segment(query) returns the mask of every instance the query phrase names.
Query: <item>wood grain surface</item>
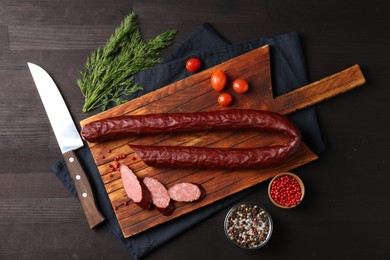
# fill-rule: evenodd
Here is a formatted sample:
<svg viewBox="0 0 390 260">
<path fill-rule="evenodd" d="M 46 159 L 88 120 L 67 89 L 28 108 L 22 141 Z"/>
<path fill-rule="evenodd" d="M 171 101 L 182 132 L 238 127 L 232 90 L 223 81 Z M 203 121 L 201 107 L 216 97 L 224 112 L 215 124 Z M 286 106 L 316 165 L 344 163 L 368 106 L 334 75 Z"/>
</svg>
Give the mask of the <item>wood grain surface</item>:
<svg viewBox="0 0 390 260">
<path fill-rule="evenodd" d="M 260 147 L 277 144 L 286 144 L 284 135 L 251 131 L 219 131 L 215 133 L 193 132 L 182 134 L 170 134 L 146 136 L 129 136 L 121 139 L 92 143 L 88 143 L 95 161 L 97 165 L 116 216 L 121 227 L 124 237 L 130 237 L 144 231 L 193 211 L 264 181 L 280 173 L 291 170 L 318 158 L 306 145 L 302 144 L 297 152 L 286 161 L 276 166 L 260 169 L 252 169 L 229 171 L 225 170 L 158 168 L 148 166 L 139 158 L 130 147 L 131 144 L 153 145 L 213 147 L 226 148 L 230 147 L 241 148 Z M 362 85 L 366 82 L 358 65 L 303 87 L 274 99 L 271 81 L 271 70 L 269 46 L 264 46 L 259 48 L 147 94 L 136 99 L 81 121 L 81 127 L 93 121 L 116 116 L 161 113 L 211 111 L 225 109 L 260 109 L 272 111 L 286 115 Z M 191 182 L 201 184 L 206 191 L 206 197 L 202 201 L 194 203 L 176 203 L 176 209 L 171 216 L 162 216 L 157 210 L 143 210 L 133 203 L 125 204 L 130 201 L 124 189 L 119 171 L 112 172 L 112 167 L 117 161 L 128 165 L 137 176 L 141 179 L 146 176 L 155 178 L 168 188 L 179 182 Z M 222 107 L 215 101 L 220 93 L 213 89 L 210 82 L 211 74 L 217 70 L 225 71 L 228 79 L 226 92 L 230 92 L 233 96 L 234 103 L 228 107 Z M 249 92 L 243 94 L 234 93 L 229 86 L 236 78 L 243 78 L 247 80 L 250 86 Z M 125 155 L 126 159 L 116 160 L 120 155 Z"/>
<path fill-rule="evenodd" d="M 267 181 L 256 185 L 254 192 L 246 196 L 242 201 L 254 201 L 265 206 L 275 220 L 275 229 L 269 243 L 262 250 L 247 252 L 235 247 L 226 239 L 222 226 L 228 208 L 224 209 L 186 231 L 147 255 L 145 259 L 332 259 L 390 259 L 388 247 L 388 235 L 390 231 L 390 209 L 388 205 L 388 184 L 390 180 L 390 155 L 387 148 L 390 141 L 390 113 L 388 99 L 390 95 L 388 65 L 389 53 L 390 1 L 336 0 L 321 1 L 299 0 L 264 1 L 252 0 L 181 1 L 167 0 L 134 1 L 130 0 L 105 1 L 101 0 L 0 0 L 0 184 L 0 259 L 134 259 L 107 229 L 93 231 L 89 229 L 80 204 L 53 174 L 49 168 L 62 157 L 27 66 L 27 61 L 42 65 L 52 75 L 64 97 L 74 119 L 78 122 L 100 112 L 82 113 L 83 97 L 75 82 L 80 76 L 79 71 L 92 50 L 105 43 L 111 33 L 110 28 L 115 28 L 127 13 L 133 10 L 138 14 L 143 37 L 147 40 L 170 28 L 178 29 L 178 33 L 172 45 L 164 51 L 165 56 L 178 46 L 200 24 L 208 22 L 229 42 L 234 43 L 272 36 L 294 31 L 299 33 L 311 83 L 359 63 L 367 81 L 365 86 L 315 105 L 320 125 L 328 146 L 318 159 L 293 170 L 302 178 L 306 188 L 305 199 L 299 207 L 290 211 L 275 208 L 267 197 Z"/>
<path fill-rule="evenodd" d="M 260 147 L 273 144 L 282 144 L 285 139 L 282 135 L 265 134 L 252 131 L 245 132 L 221 131 L 205 134 L 201 132 L 181 134 L 154 135 L 145 137 L 131 136 L 122 139 L 89 144 L 111 202 L 122 230 L 124 237 L 130 237 L 144 231 L 193 211 L 257 184 L 281 172 L 290 170 L 318 158 L 308 147 L 303 144 L 298 151 L 287 161 L 272 168 L 231 171 L 219 170 L 177 169 L 173 168 L 169 169 L 150 167 L 140 160 L 136 154 L 130 149 L 129 144 L 202 146 L 213 147 L 235 147 L 239 148 L 254 147 Z M 217 97 L 220 93 L 211 88 L 210 75 L 217 69 L 224 71 L 229 79 L 227 85 L 229 86 L 234 79 L 241 78 L 248 80 L 251 89 L 245 94 L 234 94 L 230 91 L 234 97 L 234 104 L 224 109 L 241 108 L 260 109 L 263 100 L 272 98 L 271 74 L 270 69 L 269 48 L 267 45 L 189 77 L 82 121 L 82 126 L 92 121 L 114 116 L 159 113 L 210 111 L 223 109 L 217 102 Z M 109 166 L 115 164 L 114 158 L 125 154 L 127 158 L 119 161 L 129 166 L 140 179 L 146 176 L 155 178 L 168 188 L 173 185 L 180 182 L 191 182 L 200 184 L 206 191 L 206 197 L 199 202 L 191 203 L 176 203 L 176 209 L 171 216 L 163 216 L 156 210 L 143 210 L 133 203 L 123 205 L 130 200 L 125 193 L 119 171 L 113 172 Z"/>
</svg>

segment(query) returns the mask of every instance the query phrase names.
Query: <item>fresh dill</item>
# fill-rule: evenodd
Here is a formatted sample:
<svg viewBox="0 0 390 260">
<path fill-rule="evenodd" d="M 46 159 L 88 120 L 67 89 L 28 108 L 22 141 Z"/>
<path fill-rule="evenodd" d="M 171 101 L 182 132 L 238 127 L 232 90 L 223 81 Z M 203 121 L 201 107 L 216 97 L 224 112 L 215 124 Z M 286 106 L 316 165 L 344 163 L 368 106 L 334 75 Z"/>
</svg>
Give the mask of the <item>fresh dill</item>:
<svg viewBox="0 0 390 260">
<path fill-rule="evenodd" d="M 149 68 L 162 61 L 162 57 L 160 50 L 168 46 L 176 34 L 176 30 L 171 29 L 155 37 L 147 42 L 143 41 L 137 19 L 137 15 L 132 11 L 121 23 L 115 30 L 105 45 L 94 50 L 88 58 L 84 66 L 84 70 L 80 70 L 81 78 L 76 81 L 85 98 L 85 102 L 82 111 L 87 112 L 100 107 L 103 111 L 111 101 L 118 105 L 128 101 L 122 96 L 128 96 L 144 88 L 134 81 L 134 74 Z"/>
</svg>

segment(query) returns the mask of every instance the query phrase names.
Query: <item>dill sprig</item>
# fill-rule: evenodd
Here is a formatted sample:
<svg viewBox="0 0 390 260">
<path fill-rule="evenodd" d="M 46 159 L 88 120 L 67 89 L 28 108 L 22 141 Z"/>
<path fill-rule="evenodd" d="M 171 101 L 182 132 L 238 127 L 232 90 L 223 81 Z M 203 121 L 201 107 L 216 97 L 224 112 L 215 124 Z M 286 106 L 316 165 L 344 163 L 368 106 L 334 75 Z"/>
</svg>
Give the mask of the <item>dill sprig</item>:
<svg viewBox="0 0 390 260">
<path fill-rule="evenodd" d="M 128 101 L 122 96 L 128 96 L 144 88 L 134 81 L 134 74 L 149 68 L 162 61 L 160 50 L 168 46 L 171 42 L 176 33 L 176 30 L 171 29 L 155 37 L 147 42 L 143 42 L 137 20 L 137 15 L 132 11 L 121 23 L 115 30 L 104 47 L 98 48 L 91 53 L 84 65 L 85 69 L 80 71 L 81 78 L 76 81 L 80 89 L 85 98 L 85 102 L 82 111 L 87 112 L 100 107 L 103 111 L 111 101 L 118 105 Z"/>
</svg>

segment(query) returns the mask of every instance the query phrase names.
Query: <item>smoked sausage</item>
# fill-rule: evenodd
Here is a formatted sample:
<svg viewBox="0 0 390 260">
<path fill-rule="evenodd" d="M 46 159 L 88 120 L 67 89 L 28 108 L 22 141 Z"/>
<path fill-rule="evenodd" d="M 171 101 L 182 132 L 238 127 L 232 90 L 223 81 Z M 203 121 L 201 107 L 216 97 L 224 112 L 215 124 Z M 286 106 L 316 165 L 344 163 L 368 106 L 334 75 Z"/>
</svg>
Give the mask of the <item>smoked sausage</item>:
<svg viewBox="0 0 390 260">
<path fill-rule="evenodd" d="M 223 169 L 236 169 L 266 167 L 279 163 L 285 160 L 297 150 L 301 142 L 301 136 L 298 128 L 287 117 L 273 112 L 249 109 L 233 109 L 190 113 L 172 113 L 137 115 L 115 117 L 94 121 L 86 125 L 82 130 L 81 134 L 86 141 L 93 142 L 114 138 L 119 138 L 131 135 L 197 131 L 204 130 L 248 130 L 273 131 L 282 133 L 290 139 L 286 145 L 273 145 L 261 147 L 247 148 L 214 148 L 179 146 L 158 146 L 130 145 L 137 155 L 147 164 L 151 166 L 176 167 L 193 167 Z"/>
</svg>

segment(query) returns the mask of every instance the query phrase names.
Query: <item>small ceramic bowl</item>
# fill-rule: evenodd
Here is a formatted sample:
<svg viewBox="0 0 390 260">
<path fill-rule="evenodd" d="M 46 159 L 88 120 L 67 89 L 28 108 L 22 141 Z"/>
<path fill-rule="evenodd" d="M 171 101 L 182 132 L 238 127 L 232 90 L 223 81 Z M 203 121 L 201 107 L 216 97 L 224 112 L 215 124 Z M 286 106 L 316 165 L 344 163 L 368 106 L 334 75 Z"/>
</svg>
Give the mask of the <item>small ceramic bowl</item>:
<svg viewBox="0 0 390 260">
<path fill-rule="evenodd" d="M 232 207 L 226 215 L 224 223 L 224 228 L 226 236 L 233 244 L 241 248 L 252 250 L 262 248 L 269 240 L 273 230 L 273 224 L 271 216 L 265 209 L 254 203 L 241 203 Z"/>
<path fill-rule="evenodd" d="M 299 205 L 302 201 L 304 197 L 305 193 L 305 188 L 303 183 L 301 179 L 295 174 L 288 172 L 284 172 L 277 175 L 273 178 L 271 180 L 268 187 L 268 194 L 269 198 L 273 204 L 281 208 L 288 209 L 293 208 Z M 288 199 L 283 201 L 283 198 L 287 197 Z M 299 189 L 297 188 L 299 184 Z"/>
</svg>

